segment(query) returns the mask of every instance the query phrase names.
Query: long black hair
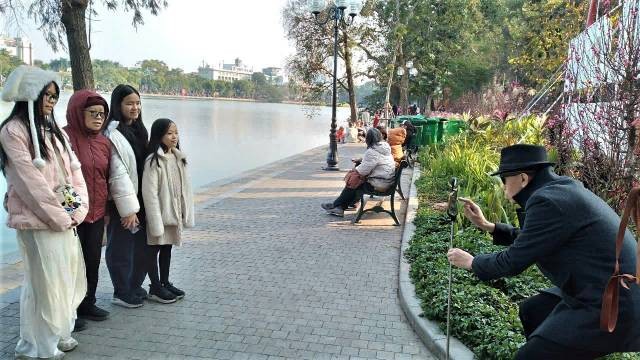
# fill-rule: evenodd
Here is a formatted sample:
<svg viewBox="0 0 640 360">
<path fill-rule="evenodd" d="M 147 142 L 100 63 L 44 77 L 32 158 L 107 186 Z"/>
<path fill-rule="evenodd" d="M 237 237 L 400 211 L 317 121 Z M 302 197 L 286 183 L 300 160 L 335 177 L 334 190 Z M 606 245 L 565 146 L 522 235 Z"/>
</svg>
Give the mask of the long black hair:
<svg viewBox="0 0 640 360">
<path fill-rule="evenodd" d="M 51 156 L 45 141 L 45 129 L 49 128 L 56 138 L 66 147 L 66 142 L 60 129 L 55 120 L 53 109 L 49 117 L 49 121 L 45 118 L 42 108 L 46 91 L 49 85 L 53 84 L 55 88 L 56 97 L 59 97 L 60 91 L 58 84 L 55 82 L 51 82 L 43 87 L 37 98 L 33 103 L 34 109 L 34 119 L 41 155 L 44 160 L 50 160 Z M 10 114 L 0 125 L 0 130 L 12 120 L 15 119 L 19 121 L 27 128 L 30 142 L 33 145 L 33 141 L 30 129 L 30 125 L 28 107 L 28 102 L 24 101 L 17 101 Z M 0 170 L 4 173 L 8 158 L 4 150 L 0 145 Z M 34 153 L 35 149 L 31 149 L 31 144 L 30 151 Z"/>
<path fill-rule="evenodd" d="M 160 118 L 155 120 L 151 128 L 151 132 L 147 154 L 152 156 L 150 161 L 150 165 L 155 161 L 159 168 L 158 149 L 161 149 L 165 152 L 169 151 L 168 150 L 167 146 L 162 143 L 162 138 L 166 135 L 169 130 L 170 126 L 175 123 L 171 120 L 167 118 Z M 175 148 L 180 149 L 179 140 Z M 182 159 L 183 164 L 187 165 L 186 159 Z"/>
<path fill-rule="evenodd" d="M 140 110 L 138 118 L 127 126 L 125 116 L 123 116 L 121 106 L 124 98 L 134 93 L 140 97 L 139 93 L 136 89 L 129 85 L 119 84 L 113 91 L 111 96 L 110 111 L 107 125 L 113 121 L 119 121 L 118 129 L 131 145 L 134 151 L 138 168 L 139 175 L 143 167 L 148 140 L 148 132 L 142 120 L 142 111 Z"/>
</svg>

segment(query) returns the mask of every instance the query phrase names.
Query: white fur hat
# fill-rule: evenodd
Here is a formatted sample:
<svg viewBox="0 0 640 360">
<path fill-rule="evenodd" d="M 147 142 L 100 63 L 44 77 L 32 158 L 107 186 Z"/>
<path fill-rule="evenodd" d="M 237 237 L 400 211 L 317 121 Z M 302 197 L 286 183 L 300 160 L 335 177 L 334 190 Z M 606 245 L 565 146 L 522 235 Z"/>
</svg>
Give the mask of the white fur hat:
<svg viewBox="0 0 640 360">
<path fill-rule="evenodd" d="M 9 102 L 13 102 L 24 101 L 28 103 L 30 128 L 35 157 L 33 161 L 34 165 L 38 168 L 43 168 L 45 163 L 40 154 L 40 148 L 34 121 L 34 115 L 33 102 L 37 100 L 38 96 L 46 85 L 52 82 L 56 82 L 60 79 L 56 73 L 43 70 L 37 67 L 21 65 L 12 72 L 8 77 L 5 83 L 1 96 L 2 100 Z"/>
</svg>

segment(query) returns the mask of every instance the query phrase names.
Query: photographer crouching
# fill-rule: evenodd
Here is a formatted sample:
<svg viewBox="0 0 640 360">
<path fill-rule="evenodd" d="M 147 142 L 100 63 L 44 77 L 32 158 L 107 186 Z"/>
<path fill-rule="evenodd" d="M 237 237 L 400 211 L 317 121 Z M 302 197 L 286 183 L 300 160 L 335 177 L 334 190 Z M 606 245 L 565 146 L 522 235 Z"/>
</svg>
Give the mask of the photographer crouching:
<svg viewBox="0 0 640 360">
<path fill-rule="evenodd" d="M 508 200 L 519 204 L 518 216 L 521 230 L 505 224 L 488 222 L 477 204 L 469 199 L 463 199 L 465 216 L 479 228 L 491 233 L 495 244 L 508 246 L 505 250 L 496 253 L 472 255 L 461 249 L 453 248 L 448 251 L 448 260 L 454 266 L 472 271 L 482 281 L 518 275 L 534 263 L 555 286 L 523 301 L 519 306 L 519 314 L 527 341 L 516 354 L 515 359 L 592 359 L 615 352 L 640 351 L 640 287 L 634 284 L 628 289 L 620 289 L 617 327 L 611 333 L 600 329 L 600 314 L 605 287 L 616 266 L 616 237 L 621 218 L 600 198 L 573 179 L 555 174 L 543 146 L 519 144 L 502 148 L 499 169 L 492 176 L 499 176 L 504 184 L 504 193 Z M 626 230 L 619 259 L 620 273 L 636 274 L 636 243 L 632 234 Z"/>
</svg>

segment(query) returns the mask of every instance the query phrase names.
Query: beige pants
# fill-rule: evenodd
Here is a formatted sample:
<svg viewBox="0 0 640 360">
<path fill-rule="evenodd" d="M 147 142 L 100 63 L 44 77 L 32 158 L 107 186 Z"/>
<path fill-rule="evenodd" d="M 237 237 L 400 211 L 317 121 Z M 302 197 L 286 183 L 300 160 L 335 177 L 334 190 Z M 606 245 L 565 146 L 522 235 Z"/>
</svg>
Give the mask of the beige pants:
<svg viewBox="0 0 640 360">
<path fill-rule="evenodd" d="M 77 308 L 85 296 L 87 287 L 84 262 L 81 247 L 74 230 L 59 232 L 44 230 L 17 230 L 17 237 L 23 259 L 25 274 L 20 303 L 20 338 L 15 350 L 16 355 L 45 358 L 52 357 L 60 353 L 57 347 L 58 341 L 69 339 L 75 323 Z"/>
</svg>

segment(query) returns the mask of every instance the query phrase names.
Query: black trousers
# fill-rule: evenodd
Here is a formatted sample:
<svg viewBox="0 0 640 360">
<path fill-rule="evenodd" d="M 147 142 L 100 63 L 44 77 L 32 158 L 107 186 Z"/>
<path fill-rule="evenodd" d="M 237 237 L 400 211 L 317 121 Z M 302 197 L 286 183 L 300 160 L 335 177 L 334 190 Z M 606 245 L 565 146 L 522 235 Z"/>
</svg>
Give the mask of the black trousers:
<svg viewBox="0 0 640 360">
<path fill-rule="evenodd" d="M 114 289 L 114 296 L 131 294 L 134 290 L 141 286 L 147 274 L 146 253 L 148 245 L 147 244 L 144 216 L 139 213 L 138 217 L 140 221 L 140 229 L 137 233 L 133 234 L 122 226 L 120 221 L 120 217 L 114 205 L 109 206 L 110 221 L 107 227 L 107 234 L 108 242 L 106 252 L 106 261 L 113 285 Z"/>
<path fill-rule="evenodd" d="M 104 218 L 92 223 L 84 222 L 77 227 L 77 232 L 81 245 L 86 269 L 87 289 L 86 295 L 79 307 L 87 307 L 95 304 L 96 300 L 96 292 L 98 281 L 99 271 L 99 267 L 101 259 L 101 254 L 102 242 L 104 231 Z"/>
<path fill-rule="evenodd" d="M 373 187 L 367 182 L 365 182 L 356 189 L 350 189 L 345 186 L 342 191 L 338 198 L 333 202 L 333 207 L 339 207 L 345 210 L 349 206 L 353 204 L 357 201 L 357 191 L 364 188 L 368 191 L 374 191 Z"/>
<path fill-rule="evenodd" d="M 171 257 L 172 245 L 150 245 L 147 251 L 148 256 L 147 260 L 149 277 L 152 285 L 157 286 L 168 283 L 169 281 L 169 277 Z"/>
<path fill-rule="evenodd" d="M 540 359 L 551 360 L 583 360 L 594 359 L 606 355 L 607 353 L 571 348 L 537 336 L 530 336 L 542 323 L 549 315 L 560 301 L 561 297 L 546 293 L 541 293 L 527 299 L 520 304 L 519 309 L 519 314 L 524 330 L 527 341 L 518 351 L 515 358 L 517 360 L 536 360 Z"/>
</svg>

